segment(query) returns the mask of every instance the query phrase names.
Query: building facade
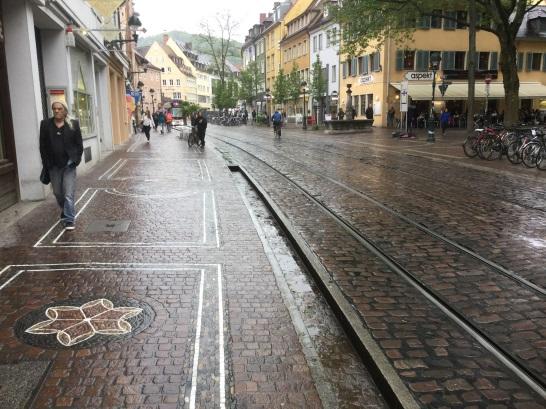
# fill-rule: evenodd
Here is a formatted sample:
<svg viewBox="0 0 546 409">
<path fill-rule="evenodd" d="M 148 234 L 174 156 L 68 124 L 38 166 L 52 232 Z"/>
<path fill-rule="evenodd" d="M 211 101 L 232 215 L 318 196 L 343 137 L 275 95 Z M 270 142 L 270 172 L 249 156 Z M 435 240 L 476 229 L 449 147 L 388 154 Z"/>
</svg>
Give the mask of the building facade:
<svg viewBox="0 0 546 409">
<path fill-rule="evenodd" d="M 40 121 L 51 115 L 51 103 L 57 99 L 67 103 L 71 115 L 80 121 L 84 142 L 84 155 L 81 166 L 82 170 L 87 169 L 114 149 L 114 145 L 126 141 L 130 134 L 129 111 L 127 107 L 127 75 L 132 64 L 124 47 L 113 49 L 108 46 L 102 32 L 105 19 L 93 5 L 94 1 L 72 0 L 58 0 L 52 3 L 41 0 L 26 1 L 10 0 L 0 0 L 2 26 L 0 32 L 0 75 L 5 86 L 1 102 L 0 197 L 0 208 L 4 208 L 17 200 L 42 200 L 49 192 L 51 187 L 42 185 L 39 179 L 41 168 L 38 133 Z M 127 19 L 120 18 L 120 9 L 127 14 L 131 12 L 132 5 L 125 2 L 120 6 L 110 10 L 107 17 L 118 16 L 116 24 L 123 35 L 128 28 Z"/>
</svg>

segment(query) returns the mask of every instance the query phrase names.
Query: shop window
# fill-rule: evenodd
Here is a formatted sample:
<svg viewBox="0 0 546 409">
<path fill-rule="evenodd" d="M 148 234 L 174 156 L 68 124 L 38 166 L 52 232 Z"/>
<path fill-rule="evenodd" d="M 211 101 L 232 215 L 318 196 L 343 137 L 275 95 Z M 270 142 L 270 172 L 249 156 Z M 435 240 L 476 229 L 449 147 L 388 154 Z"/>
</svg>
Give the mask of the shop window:
<svg viewBox="0 0 546 409">
<path fill-rule="evenodd" d="M 364 116 L 365 114 L 366 105 L 367 95 L 361 95 L 360 98 L 360 116 Z"/>
<path fill-rule="evenodd" d="M 93 113 L 92 108 L 93 106 L 92 101 L 92 97 L 88 92 L 84 77 L 82 68 L 80 63 L 80 66 L 78 78 L 74 92 L 73 115 L 79 122 L 82 135 L 86 136 L 92 134 L 94 130 Z"/>
</svg>

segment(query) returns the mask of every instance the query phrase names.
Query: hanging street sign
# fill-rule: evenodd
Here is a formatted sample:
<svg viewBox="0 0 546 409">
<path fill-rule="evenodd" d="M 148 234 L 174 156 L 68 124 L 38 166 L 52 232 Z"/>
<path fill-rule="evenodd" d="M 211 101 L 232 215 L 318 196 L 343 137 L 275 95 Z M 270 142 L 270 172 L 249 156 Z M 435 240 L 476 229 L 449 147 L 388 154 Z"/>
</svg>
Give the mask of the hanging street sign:
<svg viewBox="0 0 546 409">
<path fill-rule="evenodd" d="M 416 71 L 410 71 L 405 74 L 405 79 L 411 81 L 432 81 L 435 74 L 431 71 L 424 71 L 420 72 Z"/>
</svg>

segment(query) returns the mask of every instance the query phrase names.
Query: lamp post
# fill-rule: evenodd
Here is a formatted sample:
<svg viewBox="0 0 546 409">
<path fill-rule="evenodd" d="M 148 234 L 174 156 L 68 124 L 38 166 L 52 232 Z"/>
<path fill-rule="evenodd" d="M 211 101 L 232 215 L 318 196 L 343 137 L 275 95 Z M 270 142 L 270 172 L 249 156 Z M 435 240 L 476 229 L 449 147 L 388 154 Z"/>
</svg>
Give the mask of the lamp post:
<svg viewBox="0 0 546 409">
<path fill-rule="evenodd" d="M 486 93 L 485 106 L 485 115 L 487 118 L 488 110 L 488 102 L 490 91 L 490 85 L 492 78 L 490 74 L 487 74 L 485 77 L 485 89 Z"/>
<path fill-rule="evenodd" d="M 267 88 L 265 93 L 264 98 L 266 102 L 266 110 L 267 126 L 270 126 L 270 117 L 269 110 L 270 106 L 269 102 L 271 99 L 270 89 L 268 88 Z"/>
<path fill-rule="evenodd" d="M 352 96 L 352 89 L 351 91 L 352 84 L 348 83 L 346 92 L 347 96 L 346 107 L 345 118 L 346 120 L 350 120 L 354 119 L 352 113 L 352 107 L 353 107 L 352 103 L 352 99 L 351 94 Z"/>
<path fill-rule="evenodd" d="M 149 90 L 150 96 L 151 94 L 150 100 L 151 98 L 152 110 L 152 114 L 155 110 L 154 103 L 155 100 L 154 97 L 155 89 L 151 88 Z"/>
<path fill-rule="evenodd" d="M 306 90 L 307 83 L 306 81 L 302 81 L 301 84 L 303 95 L 303 122 L 302 129 L 305 130 L 307 129 L 307 123 L 306 104 L 306 94 L 307 88 Z"/>
<path fill-rule="evenodd" d="M 439 52 L 432 52 L 430 58 L 430 68 L 433 73 L 432 88 L 432 97 L 430 113 L 429 118 L 429 122 L 427 142 L 434 142 L 435 140 L 434 132 L 435 130 L 434 105 L 435 99 L 436 75 L 440 65 L 441 57 Z"/>
</svg>

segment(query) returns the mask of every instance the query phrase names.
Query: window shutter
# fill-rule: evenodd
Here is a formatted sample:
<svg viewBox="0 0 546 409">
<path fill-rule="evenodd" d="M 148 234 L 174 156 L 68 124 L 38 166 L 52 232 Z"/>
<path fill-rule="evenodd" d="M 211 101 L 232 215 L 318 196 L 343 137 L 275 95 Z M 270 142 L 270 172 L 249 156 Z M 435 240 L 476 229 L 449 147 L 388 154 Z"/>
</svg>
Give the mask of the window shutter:
<svg viewBox="0 0 546 409">
<path fill-rule="evenodd" d="M 420 50 L 416 51 L 416 71 L 425 71 L 423 57 L 424 56 L 424 52 Z"/>
<path fill-rule="evenodd" d="M 399 71 L 403 70 L 404 68 L 404 54 L 403 50 L 397 50 L 396 53 L 396 70 Z"/>
<path fill-rule="evenodd" d="M 441 56 L 442 60 L 442 68 L 443 70 L 450 69 L 449 66 L 449 55 L 448 57 L 449 52 L 445 51 L 443 51 Z"/>
<path fill-rule="evenodd" d="M 532 69 L 532 64 L 533 54 L 531 53 L 527 53 L 527 58 L 526 71 L 531 71 Z"/>
<path fill-rule="evenodd" d="M 542 64 L 542 71 L 545 72 L 546 72 L 546 53 L 544 53 L 543 56 L 542 61 L 543 59 Z"/>
<path fill-rule="evenodd" d="M 346 78 L 347 76 L 347 64 L 348 63 L 344 62 L 342 64 L 342 70 L 343 78 Z"/>
<path fill-rule="evenodd" d="M 362 56 L 360 57 L 358 57 L 358 74 L 361 75 L 363 74 L 364 68 L 364 57 Z"/>
<path fill-rule="evenodd" d="M 363 74 L 366 75 L 369 73 L 369 55 L 365 55 L 363 58 Z"/>
<path fill-rule="evenodd" d="M 520 52 L 518 53 L 517 54 L 517 69 L 518 71 L 522 71 L 523 69 L 524 57 L 524 53 Z"/>
<path fill-rule="evenodd" d="M 357 72 L 357 58 L 355 57 L 353 57 L 351 67 L 351 76 L 356 76 Z"/>
<path fill-rule="evenodd" d="M 491 52 L 490 55 L 490 70 L 497 70 L 498 68 L 498 52 Z"/>
</svg>

